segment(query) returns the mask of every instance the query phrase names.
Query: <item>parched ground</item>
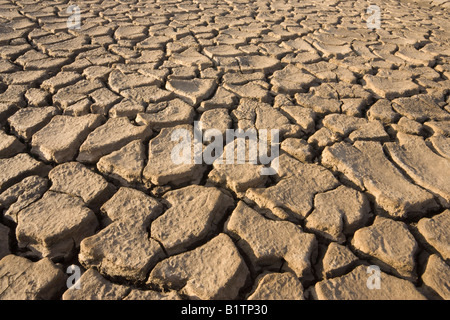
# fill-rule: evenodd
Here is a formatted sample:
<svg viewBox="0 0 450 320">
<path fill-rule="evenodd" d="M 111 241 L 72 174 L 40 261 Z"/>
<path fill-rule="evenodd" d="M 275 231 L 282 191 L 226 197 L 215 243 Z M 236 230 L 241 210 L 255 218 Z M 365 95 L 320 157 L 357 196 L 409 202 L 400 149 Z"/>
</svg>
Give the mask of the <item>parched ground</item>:
<svg viewBox="0 0 450 320">
<path fill-rule="evenodd" d="M 367 11 L 367 1 L 215 0 L 117 0 L 63 1 L 0 0 L 0 293 L 2 299 L 450 299 L 450 1 L 371 1 L 380 8 L 381 28 L 369 29 L 376 11 Z M 272 176 L 261 175 L 262 164 L 174 163 L 170 153 L 178 143 L 170 138 L 180 128 L 191 134 L 195 120 L 224 134 L 226 129 L 277 129 L 280 133 L 278 171 Z M 72 284 L 78 269 L 83 273 L 75 288 L 67 289 L 66 279 Z M 76 29 L 76 9 L 67 10 L 71 4 L 80 6 L 80 29 Z"/>
</svg>

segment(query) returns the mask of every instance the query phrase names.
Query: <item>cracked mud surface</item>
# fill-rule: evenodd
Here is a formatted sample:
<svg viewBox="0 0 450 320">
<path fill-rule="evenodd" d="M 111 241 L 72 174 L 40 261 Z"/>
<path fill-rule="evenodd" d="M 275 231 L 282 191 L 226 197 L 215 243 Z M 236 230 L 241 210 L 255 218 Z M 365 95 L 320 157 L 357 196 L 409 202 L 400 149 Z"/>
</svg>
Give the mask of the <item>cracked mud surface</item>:
<svg viewBox="0 0 450 320">
<path fill-rule="evenodd" d="M 52 1 L 0 0 L 0 293 L 2 299 L 450 299 L 450 1 L 372 1 L 381 7 L 381 29 L 367 29 L 366 2 L 337 0 L 322 1 L 254 0 Z M 171 134 L 182 127 L 192 133 L 194 121 L 202 121 L 204 129 L 213 128 L 222 134 L 228 129 L 280 130 L 279 170 L 272 176 L 261 175 L 261 164 L 173 164 Z M 81 267 L 80 289 L 67 289 L 67 266 Z M 81 29 L 67 29 L 70 4 L 80 6 Z M 370 289 L 368 268 L 371 264 L 380 267 L 381 289 Z"/>
</svg>

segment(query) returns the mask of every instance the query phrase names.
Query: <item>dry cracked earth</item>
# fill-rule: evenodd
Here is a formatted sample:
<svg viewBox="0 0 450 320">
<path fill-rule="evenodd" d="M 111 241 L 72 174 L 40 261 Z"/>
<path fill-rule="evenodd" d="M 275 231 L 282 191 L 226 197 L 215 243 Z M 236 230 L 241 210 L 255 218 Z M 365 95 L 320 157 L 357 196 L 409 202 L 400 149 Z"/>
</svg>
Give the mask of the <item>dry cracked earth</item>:
<svg viewBox="0 0 450 320">
<path fill-rule="evenodd" d="M 450 299 L 450 1 L 371 1 L 381 9 L 381 27 L 368 29 L 367 1 L 223 0 L 94 0 L 84 1 L 0 0 L 0 299 L 438 299 Z M 223 133 L 228 129 L 277 129 L 280 133 L 279 169 L 273 176 L 260 175 L 261 164 L 175 164 L 171 159 L 172 133 L 179 128 L 193 131 L 194 120 Z M 67 289 L 68 267 L 75 264 L 83 272 L 77 288 Z M 68 22 L 77 21 L 67 9 L 71 3 L 80 7 L 81 28 L 68 28 Z M 380 268 L 380 273 L 368 271 L 374 264 Z"/>
</svg>

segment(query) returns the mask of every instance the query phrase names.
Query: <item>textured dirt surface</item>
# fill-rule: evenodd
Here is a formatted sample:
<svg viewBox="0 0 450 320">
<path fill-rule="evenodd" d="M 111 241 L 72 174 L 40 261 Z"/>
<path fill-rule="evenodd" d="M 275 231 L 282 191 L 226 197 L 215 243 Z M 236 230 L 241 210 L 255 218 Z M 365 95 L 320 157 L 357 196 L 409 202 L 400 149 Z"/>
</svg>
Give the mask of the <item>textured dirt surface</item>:
<svg viewBox="0 0 450 320">
<path fill-rule="evenodd" d="M 116 300 L 241 299 L 450 299 L 450 0 L 371 1 L 380 8 L 381 24 L 377 29 L 368 25 L 372 18 L 365 1 L 223 0 L 92 0 L 86 1 L 0 0 L 0 299 L 111 299 Z M 174 163 L 171 153 L 178 143 L 171 138 L 182 128 L 189 138 L 195 136 L 195 120 L 224 136 L 227 129 L 280 130 L 278 169 L 273 175 L 261 175 L 265 163 Z M 67 289 L 68 267 L 81 268 L 80 286 Z M 80 28 L 73 27 L 76 11 L 67 11 L 70 5 L 79 6 Z"/>
</svg>

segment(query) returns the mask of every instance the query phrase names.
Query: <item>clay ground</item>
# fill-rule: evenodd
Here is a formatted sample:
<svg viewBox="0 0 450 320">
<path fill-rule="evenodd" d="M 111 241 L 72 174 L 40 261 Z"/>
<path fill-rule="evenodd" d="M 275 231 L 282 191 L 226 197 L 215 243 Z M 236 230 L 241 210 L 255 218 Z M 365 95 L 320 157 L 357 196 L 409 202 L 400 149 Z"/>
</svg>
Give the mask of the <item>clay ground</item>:
<svg viewBox="0 0 450 320">
<path fill-rule="evenodd" d="M 450 299 L 450 1 L 373 1 L 371 11 L 366 1 L 222 0 L 117 0 L 61 1 L 0 0 L 0 295 L 2 299 Z M 274 129 L 279 131 L 279 155 L 275 172 L 269 175 L 260 174 L 267 163 L 235 163 L 177 162 L 172 153 L 180 141 L 172 138 L 182 131 L 192 138 L 194 122 L 201 121 L 203 130 L 215 129 L 216 144 L 222 148 L 227 129 L 255 130 L 260 134 Z"/>
</svg>

